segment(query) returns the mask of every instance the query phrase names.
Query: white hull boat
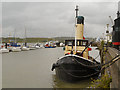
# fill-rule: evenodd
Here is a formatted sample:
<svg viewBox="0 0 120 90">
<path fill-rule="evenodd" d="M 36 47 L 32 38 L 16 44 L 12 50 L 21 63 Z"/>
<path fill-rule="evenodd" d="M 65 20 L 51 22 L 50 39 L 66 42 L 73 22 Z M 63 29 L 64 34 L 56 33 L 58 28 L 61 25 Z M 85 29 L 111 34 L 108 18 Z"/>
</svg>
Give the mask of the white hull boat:
<svg viewBox="0 0 120 90">
<path fill-rule="evenodd" d="M 30 50 L 35 50 L 37 48 L 35 46 L 31 46 L 30 48 L 29 46 Z"/>
<path fill-rule="evenodd" d="M 23 51 L 29 51 L 30 49 L 31 48 L 23 47 L 20 49 Z"/>
<path fill-rule="evenodd" d="M 34 46 L 37 48 L 35 49 L 40 49 L 42 47 L 38 46 Z"/>
<path fill-rule="evenodd" d="M 0 53 L 8 53 L 9 51 L 9 50 L 5 48 L 1 48 L 3 49 L 0 49 Z"/>
<path fill-rule="evenodd" d="M 20 47 L 13 47 L 12 50 L 14 52 L 20 52 L 21 51 Z"/>
<path fill-rule="evenodd" d="M 11 52 L 13 48 L 14 47 L 7 47 L 7 49 Z"/>
</svg>

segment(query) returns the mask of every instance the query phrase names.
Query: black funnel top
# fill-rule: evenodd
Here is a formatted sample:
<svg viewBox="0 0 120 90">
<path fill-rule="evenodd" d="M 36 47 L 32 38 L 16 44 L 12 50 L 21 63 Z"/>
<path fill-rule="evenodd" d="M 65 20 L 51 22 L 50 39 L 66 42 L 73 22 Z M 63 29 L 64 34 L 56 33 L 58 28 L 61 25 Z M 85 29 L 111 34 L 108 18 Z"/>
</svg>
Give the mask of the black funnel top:
<svg viewBox="0 0 120 90">
<path fill-rule="evenodd" d="M 78 16 L 77 19 L 77 24 L 84 24 L 84 17 L 82 16 Z"/>
</svg>

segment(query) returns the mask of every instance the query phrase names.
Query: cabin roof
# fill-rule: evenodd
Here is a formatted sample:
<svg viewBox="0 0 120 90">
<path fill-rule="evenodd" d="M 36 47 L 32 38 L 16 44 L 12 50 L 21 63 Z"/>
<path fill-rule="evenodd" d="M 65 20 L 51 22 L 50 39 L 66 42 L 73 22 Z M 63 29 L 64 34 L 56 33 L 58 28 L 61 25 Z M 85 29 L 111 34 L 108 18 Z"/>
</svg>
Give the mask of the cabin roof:
<svg viewBox="0 0 120 90">
<path fill-rule="evenodd" d="M 77 39 L 77 41 L 89 41 L 86 39 Z M 67 39 L 69 40 L 64 40 L 67 41 L 75 41 L 75 39 Z"/>
</svg>

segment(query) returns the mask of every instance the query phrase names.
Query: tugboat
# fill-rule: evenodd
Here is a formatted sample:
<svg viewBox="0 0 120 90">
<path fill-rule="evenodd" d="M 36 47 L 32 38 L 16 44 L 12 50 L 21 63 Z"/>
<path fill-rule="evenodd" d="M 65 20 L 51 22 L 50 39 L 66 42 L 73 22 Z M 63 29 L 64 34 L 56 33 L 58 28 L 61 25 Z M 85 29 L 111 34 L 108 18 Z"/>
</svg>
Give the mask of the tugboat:
<svg viewBox="0 0 120 90">
<path fill-rule="evenodd" d="M 120 50 L 120 2 L 119 0 L 118 6 L 117 19 L 114 20 L 113 30 L 112 35 L 112 41 L 113 47 L 119 50 Z"/>
<path fill-rule="evenodd" d="M 60 79 L 64 81 L 71 82 L 78 82 L 84 79 L 93 77 L 94 75 L 94 77 L 99 75 L 99 72 L 101 68 L 100 65 L 100 63 L 96 61 L 96 60 L 89 56 L 88 51 L 92 50 L 89 47 L 91 43 L 91 41 L 89 44 L 88 40 L 85 39 L 83 35 L 84 22 L 84 18 L 83 16 L 79 16 L 77 15 L 78 13 L 78 7 L 77 5 L 75 10 L 76 12 L 76 21 L 77 25 L 76 23 L 75 41 L 74 39 L 72 40 L 65 40 L 65 49 L 64 53 L 65 55 L 66 56 L 60 57 L 58 61 L 52 65 L 52 70 L 51 68 L 52 72 L 55 68 L 56 74 L 56 76 Z"/>
</svg>

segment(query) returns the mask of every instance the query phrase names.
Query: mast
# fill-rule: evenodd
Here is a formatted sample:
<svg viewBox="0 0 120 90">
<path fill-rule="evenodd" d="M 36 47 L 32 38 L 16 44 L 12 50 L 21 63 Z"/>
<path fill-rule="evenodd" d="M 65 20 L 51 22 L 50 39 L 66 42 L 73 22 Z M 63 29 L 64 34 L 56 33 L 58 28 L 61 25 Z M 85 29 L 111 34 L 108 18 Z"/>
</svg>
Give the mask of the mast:
<svg viewBox="0 0 120 90">
<path fill-rule="evenodd" d="M 118 3 L 118 7 L 117 18 L 119 18 L 120 16 L 120 0 Z"/>
<path fill-rule="evenodd" d="M 16 44 L 16 28 L 14 31 L 14 41 Z"/>
<path fill-rule="evenodd" d="M 26 47 L 27 46 L 26 37 L 26 26 L 25 29 L 25 34 L 24 39 L 25 37 L 24 41 Z"/>
<path fill-rule="evenodd" d="M 77 23 L 78 11 L 78 6 L 76 4 L 76 10 L 75 8 L 76 13 L 75 20 L 75 54 L 76 52 L 76 44 L 77 40 L 76 39 L 77 27 Z"/>
</svg>

